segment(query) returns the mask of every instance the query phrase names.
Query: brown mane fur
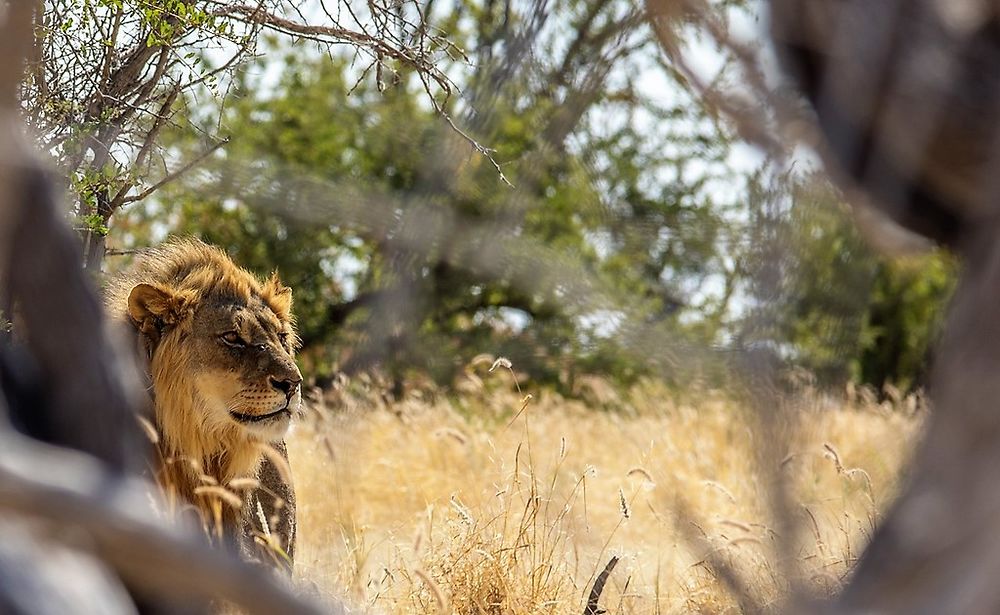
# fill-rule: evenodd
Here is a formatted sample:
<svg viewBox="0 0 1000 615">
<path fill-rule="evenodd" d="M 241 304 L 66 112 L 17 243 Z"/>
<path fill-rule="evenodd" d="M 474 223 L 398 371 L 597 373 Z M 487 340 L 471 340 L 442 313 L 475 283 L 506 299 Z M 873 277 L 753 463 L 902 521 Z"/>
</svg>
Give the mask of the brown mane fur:
<svg viewBox="0 0 1000 615">
<path fill-rule="evenodd" d="M 234 303 L 259 306 L 271 311 L 290 332 L 293 325 L 290 289 L 282 286 L 276 275 L 264 281 L 239 267 L 221 250 L 195 240 L 175 239 L 140 254 L 131 269 L 111 281 L 107 290 L 107 305 L 113 318 L 128 322 L 135 328 L 137 346 L 144 357 L 150 358 L 147 368 L 154 394 L 155 420 L 159 436 L 160 462 L 156 470 L 158 481 L 174 504 L 194 503 L 206 522 L 218 525 L 220 511 L 218 498 L 199 494 L 196 489 L 216 483 L 224 486 L 234 479 L 254 476 L 262 458 L 262 451 L 268 444 L 250 435 L 234 423 L 207 426 L 192 380 L 193 361 L 191 353 L 192 315 L 202 301 L 224 297 Z M 139 285 L 148 285 L 169 295 L 170 299 L 155 307 L 168 315 L 160 321 L 170 326 L 170 333 L 163 334 L 150 321 L 138 323 L 130 309 L 130 293 Z M 231 518 L 233 509 L 222 514 Z"/>
</svg>

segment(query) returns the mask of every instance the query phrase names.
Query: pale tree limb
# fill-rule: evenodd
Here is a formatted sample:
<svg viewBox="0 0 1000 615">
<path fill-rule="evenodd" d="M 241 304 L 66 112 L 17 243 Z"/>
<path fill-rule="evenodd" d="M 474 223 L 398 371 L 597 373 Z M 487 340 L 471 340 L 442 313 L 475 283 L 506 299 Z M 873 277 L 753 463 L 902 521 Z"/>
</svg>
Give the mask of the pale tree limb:
<svg viewBox="0 0 1000 615">
<path fill-rule="evenodd" d="M 98 569 L 110 568 L 151 603 L 156 612 L 174 613 L 183 602 L 187 612 L 203 612 L 215 600 L 234 603 L 255 614 L 345 612 L 338 604 L 322 609 L 295 596 L 268 571 L 242 563 L 227 551 L 210 549 L 200 533 L 170 526 L 150 506 L 150 485 L 129 476 L 146 468 L 137 421 L 138 379 L 109 337 L 98 298 L 80 267 L 79 250 L 59 208 L 53 184 L 21 134 L 17 116 L 16 91 L 22 59 L 28 56 L 32 12 L 23 2 L 11 2 L 0 28 L 0 45 L 15 55 L 6 58 L 0 73 L 0 304 L 6 312 L 16 305 L 19 332 L 25 344 L 16 344 L 6 335 L 0 339 L 0 410 L 35 441 L 14 432 L 6 421 L 0 421 L 0 510 L 7 518 L 24 519 L 52 530 L 52 539 L 100 557 L 106 567 L 82 558 L 77 581 L 95 591 L 95 598 L 111 598 L 112 586 L 102 583 Z M 0 567 L 0 605 L 10 606 L 8 599 L 45 587 L 38 571 Z M 26 541 L 26 562 L 58 556 L 57 550 Z"/>
<path fill-rule="evenodd" d="M 0 510 L 47 522 L 62 530 L 73 528 L 84 530 L 90 543 L 87 547 L 109 564 L 131 585 L 157 595 L 187 595 L 230 602 L 259 615 L 347 613 L 341 605 L 328 604 L 323 608 L 297 597 L 266 568 L 243 563 L 224 551 L 207 547 L 193 528 L 173 527 L 157 516 L 149 514 L 148 495 L 153 486 L 135 479 L 113 479 L 93 460 L 81 454 L 35 443 L 9 432 L 0 434 Z"/>
<path fill-rule="evenodd" d="M 19 60 L 31 56 L 34 42 L 33 26 L 36 11 L 40 9 L 40 2 L 26 1 L 7 2 L 5 20 L 2 25 L 0 41 L 0 56 L 6 59 L 0 63 L 0 107 L 8 111 L 18 108 L 17 88 L 23 76 L 23 63 Z"/>
</svg>

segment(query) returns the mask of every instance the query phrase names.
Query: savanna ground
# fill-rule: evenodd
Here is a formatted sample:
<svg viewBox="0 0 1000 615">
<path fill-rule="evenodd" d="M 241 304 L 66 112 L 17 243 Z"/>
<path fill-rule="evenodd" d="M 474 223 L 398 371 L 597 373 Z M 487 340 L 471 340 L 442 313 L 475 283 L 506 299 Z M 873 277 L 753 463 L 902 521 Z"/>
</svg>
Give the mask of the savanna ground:
<svg viewBox="0 0 1000 615">
<path fill-rule="evenodd" d="M 913 397 L 878 403 L 867 393 L 835 401 L 805 389 L 778 423 L 761 430 L 744 403 L 721 393 L 678 394 L 650 381 L 621 392 L 596 379 L 586 384 L 585 402 L 516 386 L 511 372 L 500 369 L 488 374 L 486 365 L 469 369 L 458 394 L 416 389 L 399 402 L 388 402 L 368 380 L 345 383 L 311 405 L 315 412 L 297 427 L 289 446 L 299 491 L 298 580 L 322 594 L 340 595 L 361 611 L 393 613 L 582 613 L 595 576 L 613 555 L 621 556 L 600 601 L 609 613 L 739 612 L 739 602 L 713 572 L 708 559 L 729 563 L 741 574 L 757 604 L 777 604 L 791 575 L 819 596 L 838 590 L 898 487 L 899 476 L 925 413 Z M 787 505 L 794 530 L 782 530 L 769 504 L 770 487 L 779 475 L 791 486 Z"/>
</svg>

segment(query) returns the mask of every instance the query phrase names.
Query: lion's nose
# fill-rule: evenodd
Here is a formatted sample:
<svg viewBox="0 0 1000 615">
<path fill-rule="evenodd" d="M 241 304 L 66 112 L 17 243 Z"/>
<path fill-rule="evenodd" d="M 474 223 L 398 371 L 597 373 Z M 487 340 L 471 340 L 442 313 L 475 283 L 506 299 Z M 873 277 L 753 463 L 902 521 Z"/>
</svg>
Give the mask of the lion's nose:
<svg viewBox="0 0 1000 615">
<path fill-rule="evenodd" d="M 289 397 L 294 394 L 301 382 L 301 379 L 284 379 L 280 380 L 271 378 L 270 383 L 272 387 L 280 391 Z"/>
</svg>

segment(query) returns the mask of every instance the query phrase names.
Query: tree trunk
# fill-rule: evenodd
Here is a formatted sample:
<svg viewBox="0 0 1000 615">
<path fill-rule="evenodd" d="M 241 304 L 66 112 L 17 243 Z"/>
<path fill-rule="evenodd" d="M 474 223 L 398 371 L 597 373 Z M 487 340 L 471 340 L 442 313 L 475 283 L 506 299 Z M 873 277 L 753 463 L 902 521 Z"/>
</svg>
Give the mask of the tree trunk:
<svg viewBox="0 0 1000 615">
<path fill-rule="evenodd" d="M 995 614 L 1000 608 L 1000 474 L 1000 323 L 995 307 L 1000 301 L 1000 247 L 994 225 L 986 225 L 965 252 L 966 265 L 931 380 L 932 411 L 924 440 L 917 453 L 912 479 L 873 538 L 838 605 L 846 612 Z"/>
</svg>

